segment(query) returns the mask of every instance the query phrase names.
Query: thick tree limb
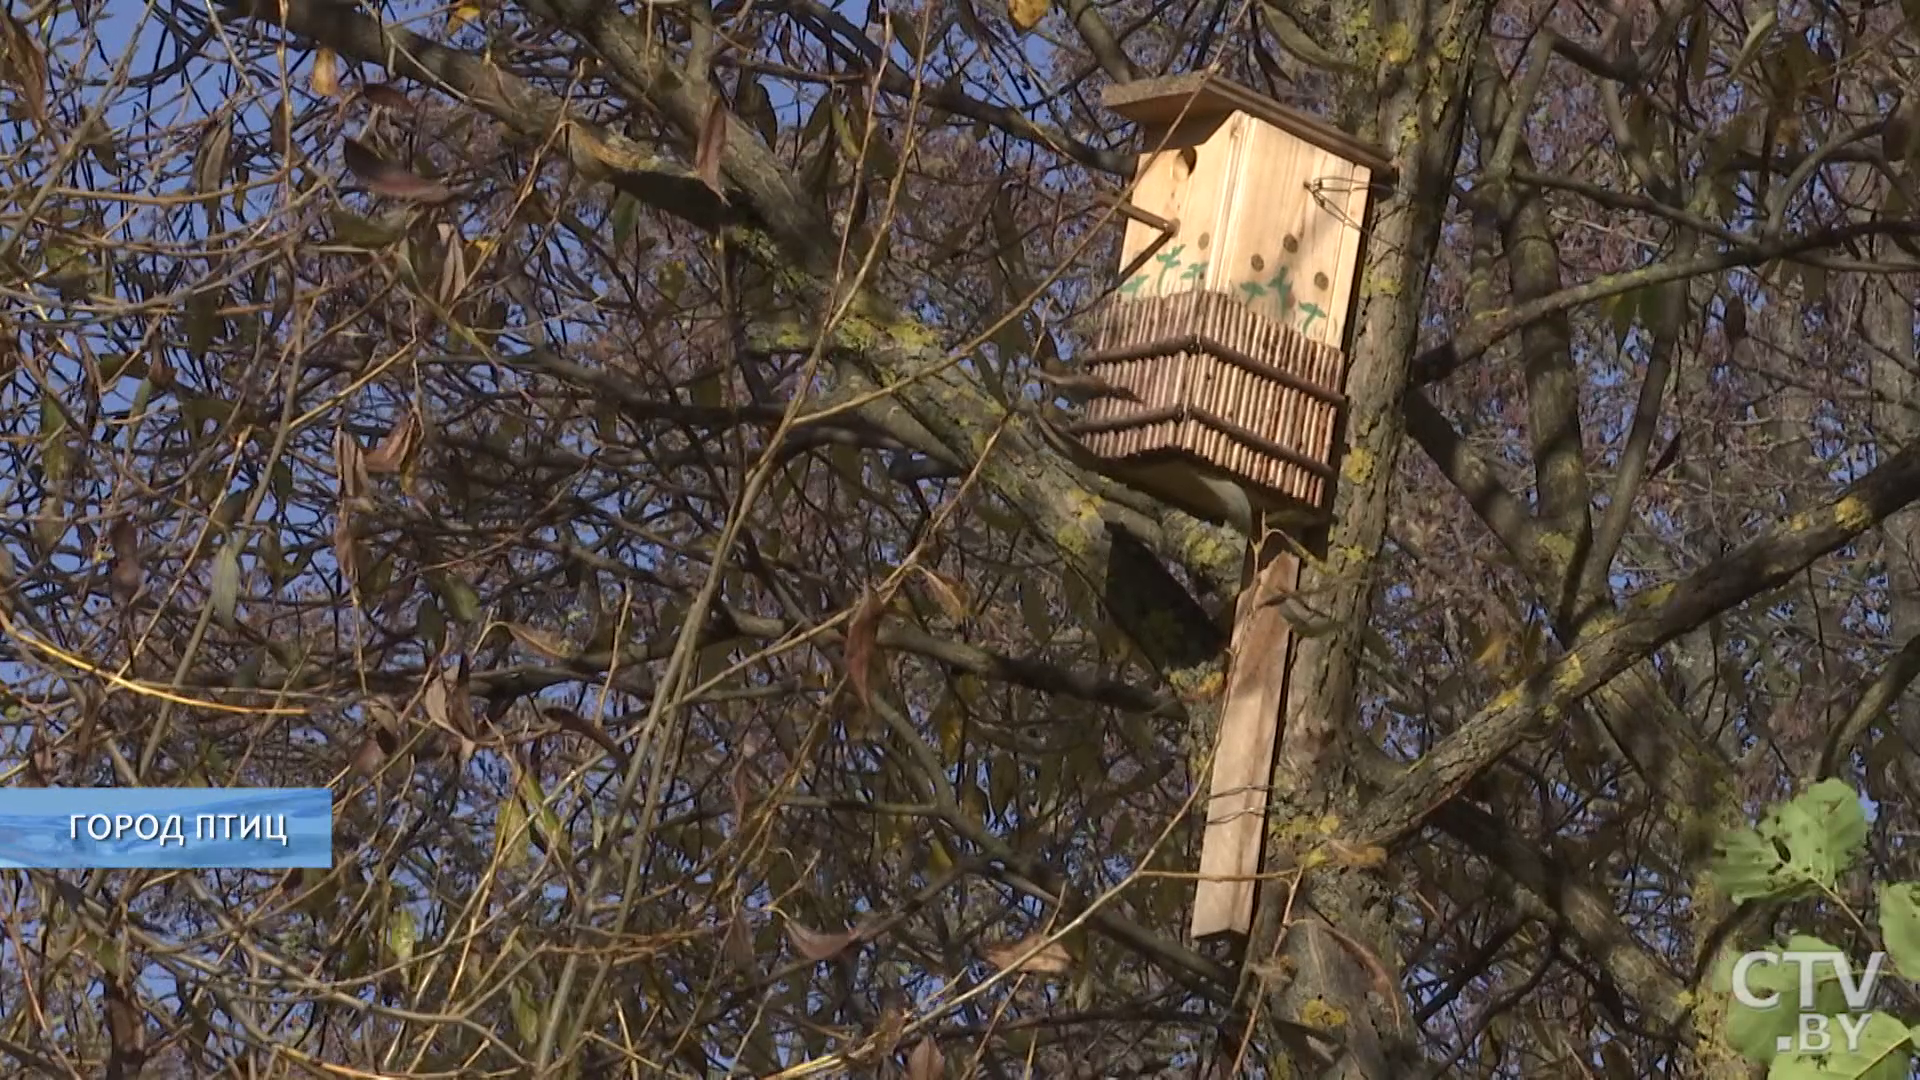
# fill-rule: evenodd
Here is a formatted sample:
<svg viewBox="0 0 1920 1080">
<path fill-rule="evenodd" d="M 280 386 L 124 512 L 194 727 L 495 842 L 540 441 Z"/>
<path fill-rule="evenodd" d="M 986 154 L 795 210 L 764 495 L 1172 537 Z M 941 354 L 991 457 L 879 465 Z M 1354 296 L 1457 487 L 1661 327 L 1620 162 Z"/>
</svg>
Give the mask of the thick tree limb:
<svg viewBox="0 0 1920 1080">
<path fill-rule="evenodd" d="M 1875 235 L 1920 236 L 1920 221 L 1877 221 L 1851 223 L 1803 236 L 1753 239 L 1732 249 L 1694 257 L 1664 261 L 1630 271 L 1609 275 L 1507 309 L 1482 315 L 1449 340 L 1424 351 L 1415 359 L 1411 385 L 1423 386 L 1446 379 L 1461 368 L 1481 358 L 1496 343 L 1534 323 L 1578 307 L 1639 289 L 1792 257 Z"/>
<path fill-rule="evenodd" d="M 1854 538 L 1920 496 L 1920 444 L 1901 451 L 1818 510 L 1794 516 L 1736 552 L 1696 572 L 1682 583 L 1647 590 L 1619 616 L 1595 619 L 1576 648 L 1498 698 L 1408 769 L 1400 783 L 1371 803 L 1350 834 L 1357 843 L 1389 843 L 1419 828 L 1433 812 L 1461 793 L 1471 781 L 1534 732 L 1553 722 L 1568 705 L 1601 687 L 1661 646 L 1715 615 L 1783 583 L 1818 558 Z"/>
<path fill-rule="evenodd" d="M 1842 758 L 1850 752 L 1874 720 L 1888 713 L 1920 672 L 1920 634 L 1914 634 L 1884 665 L 1880 674 L 1861 696 L 1841 723 L 1831 731 L 1819 759 L 1816 776 L 1825 778 L 1837 775 Z"/>
<path fill-rule="evenodd" d="M 1580 872 L 1538 851 L 1514 836 L 1511 828 L 1480 809 L 1455 800 L 1436 813 L 1433 822 L 1541 900 L 1585 950 L 1645 1012 L 1667 1027 L 1683 1027 L 1690 1017 L 1682 996 L 1686 986 L 1662 959 L 1637 940 L 1620 921 L 1608 897 L 1580 883 Z"/>
</svg>

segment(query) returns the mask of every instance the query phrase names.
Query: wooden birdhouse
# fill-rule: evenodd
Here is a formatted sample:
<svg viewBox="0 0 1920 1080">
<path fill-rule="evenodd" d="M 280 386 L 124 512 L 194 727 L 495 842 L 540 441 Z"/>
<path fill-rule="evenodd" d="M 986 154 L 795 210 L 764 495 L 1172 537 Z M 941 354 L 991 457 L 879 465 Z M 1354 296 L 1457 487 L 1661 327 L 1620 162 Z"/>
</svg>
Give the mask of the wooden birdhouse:
<svg viewBox="0 0 1920 1080">
<path fill-rule="evenodd" d="M 1087 372 L 1127 393 L 1094 398 L 1076 431 L 1084 446 L 1131 483 L 1206 515 L 1222 480 L 1246 493 L 1257 521 L 1324 515 L 1334 483 L 1333 450 L 1344 406 L 1345 345 L 1371 194 L 1392 181 L 1392 165 L 1380 154 L 1329 126 L 1218 77 L 1191 75 L 1129 84 L 1108 90 L 1105 104 L 1141 126 L 1142 146 L 1136 181 L 1126 205 L 1120 282 L 1093 314 Z M 1289 684 L 1293 633 L 1276 601 L 1298 586 L 1299 563 L 1289 544 L 1256 526 L 1231 642 L 1191 924 L 1194 938 L 1250 933 L 1265 839 L 1269 788 Z"/>
<path fill-rule="evenodd" d="M 1178 502 L 1195 469 L 1233 481 L 1249 494 L 1253 508 L 1319 511 L 1326 503 L 1332 486 L 1331 450 L 1343 405 L 1343 351 L 1370 193 L 1392 175 L 1382 155 L 1333 128 L 1220 77 L 1187 75 L 1112 86 L 1103 99 L 1108 107 L 1139 124 L 1143 144 L 1121 254 L 1122 281 L 1091 318 L 1092 353 L 1083 357 L 1089 372 L 1141 399 L 1096 399 L 1075 431 L 1090 453 L 1126 465 L 1130 475 Z"/>
</svg>

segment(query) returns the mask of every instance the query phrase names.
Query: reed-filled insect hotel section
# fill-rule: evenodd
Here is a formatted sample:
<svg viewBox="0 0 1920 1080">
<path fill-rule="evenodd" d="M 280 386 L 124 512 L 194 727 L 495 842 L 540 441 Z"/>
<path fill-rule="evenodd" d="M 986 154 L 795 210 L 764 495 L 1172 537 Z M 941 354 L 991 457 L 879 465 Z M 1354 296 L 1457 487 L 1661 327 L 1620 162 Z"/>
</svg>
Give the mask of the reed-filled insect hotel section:
<svg viewBox="0 0 1920 1080">
<path fill-rule="evenodd" d="M 1079 429 L 1084 444 L 1095 454 L 1111 458 L 1132 458 L 1171 452 L 1189 455 L 1269 494 L 1315 507 L 1323 505 L 1332 476 L 1328 461 L 1342 398 L 1338 390 L 1345 362 L 1340 350 L 1282 326 L 1229 294 L 1197 291 L 1107 304 L 1096 315 L 1090 369 L 1140 400 L 1107 397 L 1094 401 Z"/>
<path fill-rule="evenodd" d="M 1091 314 L 1088 371 L 1129 393 L 1097 399 L 1075 431 L 1092 454 L 1115 460 L 1177 459 L 1234 479 L 1267 508 L 1277 504 L 1324 505 L 1331 491 L 1330 456 L 1343 400 L 1344 362 L 1341 352 L 1359 263 L 1369 191 L 1390 168 L 1378 154 L 1337 131 L 1218 77 L 1181 76 L 1112 88 L 1105 102 L 1142 127 L 1142 149 L 1121 256 L 1122 275 L 1113 295 Z"/>
</svg>

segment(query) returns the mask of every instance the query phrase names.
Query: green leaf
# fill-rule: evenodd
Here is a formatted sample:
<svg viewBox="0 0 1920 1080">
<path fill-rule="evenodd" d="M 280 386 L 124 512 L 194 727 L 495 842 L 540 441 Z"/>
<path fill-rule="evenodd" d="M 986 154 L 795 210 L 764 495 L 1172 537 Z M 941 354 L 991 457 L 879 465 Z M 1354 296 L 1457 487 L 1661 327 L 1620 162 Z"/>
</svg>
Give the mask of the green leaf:
<svg viewBox="0 0 1920 1080">
<path fill-rule="evenodd" d="M 1792 1050 L 1780 1053 L 1773 1060 L 1768 1073 L 1769 1080 L 1906 1080 L 1909 1074 L 1913 1042 L 1906 1025 L 1888 1014 L 1877 1012 L 1867 1017 L 1864 1026 L 1859 1028 L 1852 1047 L 1837 1017 L 1829 1017 L 1827 1033 L 1833 1040 L 1833 1049 L 1822 1051 Z"/>
<path fill-rule="evenodd" d="M 533 1046 L 539 1034 L 539 1011 L 531 995 L 519 981 L 510 985 L 510 1009 L 515 1031 L 524 1046 Z"/>
<path fill-rule="evenodd" d="M 1606 298 L 1599 305 L 1614 332 L 1616 344 L 1624 343 L 1640 316 L 1643 289 L 1635 289 Z"/>
<path fill-rule="evenodd" d="M 293 477 L 290 465 L 282 460 L 275 460 L 269 474 L 269 490 L 276 499 L 284 501 L 290 497 L 293 487 Z"/>
<path fill-rule="evenodd" d="M 218 309 L 222 298 L 219 292 L 204 290 L 190 295 L 186 307 L 186 346 L 189 353 L 197 359 L 202 358 L 211 346 L 219 327 Z"/>
<path fill-rule="evenodd" d="M 334 235 L 334 241 L 345 246 L 371 249 L 384 247 L 398 240 L 405 232 L 404 223 L 392 220 L 377 221 L 340 209 L 334 209 L 330 214 Z"/>
<path fill-rule="evenodd" d="M 1880 890 L 1879 923 L 1884 944 L 1902 975 L 1910 980 L 1920 976 L 1920 883 L 1884 884 Z"/>
<path fill-rule="evenodd" d="M 417 932 L 412 914 L 404 909 L 395 909 L 390 914 L 386 937 L 386 944 L 393 957 L 402 965 L 409 963 L 413 956 L 417 938 Z"/>
<path fill-rule="evenodd" d="M 528 825 L 526 813 L 518 797 L 510 796 L 503 800 L 496 817 L 496 842 L 501 864 L 510 869 L 524 864 L 527 855 Z"/>
<path fill-rule="evenodd" d="M 214 564 L 210 594 L 210 600 L 215 616 L 226 626 L 233 626 L 240 582 L 239 545 L 229 542 L 221 547 Z"/>
<path fill-rule="evenodd" d="M 616 197 L 611 212 L 612 235 L 616 245 L 623 246 L 635 233 L 639 217 L 639 204 L 632 196 L 623 192 Z"/>
<path fill-rule="evenodd" d="M 446 613 L 459 623 L 470 623 L 478 619 L 481 613 L 479 597 L 475 590 L 463 580 L 448 574 L 438 574 L 433 577 L 431 588 L 446 606 Z"/>
<path fill-rule="evenodd" d="M 416 617 L 416 635 L 429 653 L 437 654 L 443 649 L 446 637 L 445 620 L 438 602 L 432 599 L 427 599 L 420 604 Z"/>
<path fill-rule="evenodd" d="M 1843 782 L 1829 779 L 1814 786 L 1799 797 L 1774 807 L 1756 829 L 1736 829 L 1724 838 L 1711 870 L 1716 881 L 1736 903 L 1758 898 L 1783 898 L 1821 889 L 1832 890 L 1866 838 L 1868 826 L 1855 792 Z"/>
<path fill-rule="evenodd" d="M 537 777 L 530 772 L 522 772 L 520 780 L 519 795 L 524 802 L 530 818 L 536 822 L 550 850 L 556 858 L 561 857 L 567 838 L 558 815 L 549 803 Z"/>
</svg>

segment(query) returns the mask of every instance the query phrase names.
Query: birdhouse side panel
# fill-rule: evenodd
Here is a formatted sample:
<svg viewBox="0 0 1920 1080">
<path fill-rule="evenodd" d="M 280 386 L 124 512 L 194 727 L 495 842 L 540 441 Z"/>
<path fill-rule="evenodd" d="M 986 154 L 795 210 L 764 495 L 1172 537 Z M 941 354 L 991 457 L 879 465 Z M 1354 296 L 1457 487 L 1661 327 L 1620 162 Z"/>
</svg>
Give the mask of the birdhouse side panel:
<svg viewBox="0 0 1920 1080">
<path fill-rule="evenodd" d="M 1179 225 L 1145 263 L 1117 286 L 1120 296 L 1132 298 L 1170 295 L 1210 286 L 1214 251 L 1230 211 L 1232 180 L 1239 171 L 1242 153 L 1252 121 L 1244 115 L 1235 115 L 1185 122 L 1174 129 L 1147 131 L 1137 181 L 1130 202 L 1137 207 Z M 1161 240 L 1161 230 L 1140 221 L 1130 221 L 1124 235 L 1120 267 L 1131 267 L 1141 255 Z"/>
<path fill-rule="evenodd" d="M 1235 293 L 1257 311 L 1312 340 L 1341 347 L 1348 319 L 1370 171 L 1267 123 L 1249 119 L 1244 158 L 1230 192 L 1228 226 L 1217 244 L 1221 291 Z"/>
</svg>

